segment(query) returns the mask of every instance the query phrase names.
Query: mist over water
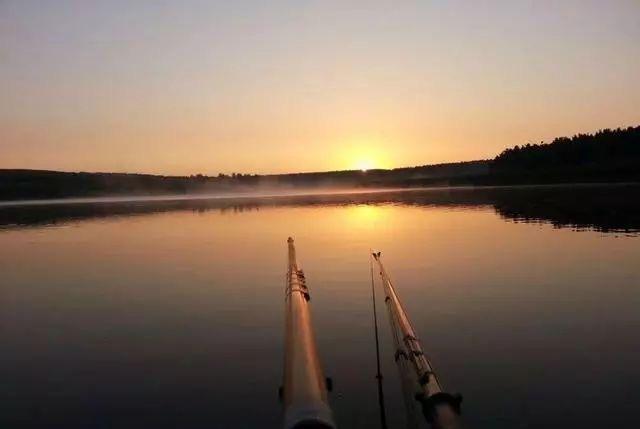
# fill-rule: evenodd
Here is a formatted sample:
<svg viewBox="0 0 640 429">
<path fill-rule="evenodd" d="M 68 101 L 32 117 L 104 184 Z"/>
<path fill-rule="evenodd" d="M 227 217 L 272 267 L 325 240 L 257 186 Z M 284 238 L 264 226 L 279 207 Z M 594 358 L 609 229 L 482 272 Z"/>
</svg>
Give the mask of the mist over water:
<svg viewBox="0 0 640 429">
<path fill-rule="evenodd" d="M 201 200 L 229 200 L 246 199 L 308 196 L 319 195 L 333 195 L 370 194 L 381 192 L 386 193 L 400 191 L 407 192 L 424 190 L 424 188 L 407 189 L 397 188 L 369 188 L 365 189 L 359 188 L 317 188 L 270 187 L 266 188 L 252 188 L 245 191 L 238 191 L 222 193 L 201 193 L 179 194 L 153 195 L 144 194 L 136 195 L 72 198 L 34 199 L 30 200 L 18 200 L 0 201 L 0 207 L 28 206 L 39 205 L 111 203 L 142 202 L 182 201 Z"/>
<path fill-rule="evenodd" d="M 379 205 L 390 204 L 425 206 L 450 206 L 473 207 L 490 206 L 506 220 L 528 223 L 550 223 L 557 227 L 566 227 L 624 233 L 634 235 L 640 230 L 640 185 L 634 184 L 601 185 L 588 184 L 581 185 L 513 186 L 485 187 L 448 187 L 393 189 L 310 189 L 285 192 L 281 189 L 268 192 L 255 192 L 211 195 L 207 194 L 54 199 L 0 202 L 0 228 L 10 228 L 22 226 L 39 226 L 92 218 L 182 210 L 204 211 L 211 210 L 226 211 L 230 210 L 239 211 L 278 206 L 354 205 L 359 204 Z"/>
<path fill-rule="evenodd" d="M 307 276 L 318 344 L 325 371 L 335 381 L 331 401 L 339 428 L 365 428 L 377 426 L 375 363 L 371 318 L 368 249 L 380 250 L 412 321 L 447 390 L 464 394 L 463 412 L 470 427 L 634 428 L 636 420 L 640 317 L 640 254 L 638 186 L 451 189 L 340 195 L 266 196 L 249 198 L 100 201 L 0 207 L 0 270 L 2 274 L 0 378 L 5 386 L 0 395 L 0 427 L 122 427 L 245 428 L 282 426 L 277 390 L 281 383 L 286 237 L 295 237 L 299 261 Z M 385 312 L 380 312 L 384 383 L 392 429 L 402 427 L 404 416 Z"/>
</svg>

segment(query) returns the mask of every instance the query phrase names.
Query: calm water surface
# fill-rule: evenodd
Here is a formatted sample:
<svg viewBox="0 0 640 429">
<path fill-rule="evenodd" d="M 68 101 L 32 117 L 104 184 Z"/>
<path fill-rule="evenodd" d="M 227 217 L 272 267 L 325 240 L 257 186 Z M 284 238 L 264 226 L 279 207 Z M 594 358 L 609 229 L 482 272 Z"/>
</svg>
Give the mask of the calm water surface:
<svg viewBox="0 0 640 429">
<path fill-rule="evenodd" d="M 564 189 L 411 191 L 358 196 L 325 196 L 218 201 L 134 202 L 0 208 L 0 427 L 14 428 L 277 428 L 282 424 L 277 392 L 281 383 L 286 237 L 295 236 L 299 259 L 309 282 L 314 323 L 325 372 L 333 378 L 332 405 L 340 428 L 378 427 L 368 249 L 382 250 L 389 271 L 446 389 L 464 394 L 463 412 L 470 428 L 637 428 L 640 399 L 640 214 L 637 187 Z M 392 429 L 404 427 L 403 409 L 385 312 L 380 312 L 384 380 Z"/>
</svg>

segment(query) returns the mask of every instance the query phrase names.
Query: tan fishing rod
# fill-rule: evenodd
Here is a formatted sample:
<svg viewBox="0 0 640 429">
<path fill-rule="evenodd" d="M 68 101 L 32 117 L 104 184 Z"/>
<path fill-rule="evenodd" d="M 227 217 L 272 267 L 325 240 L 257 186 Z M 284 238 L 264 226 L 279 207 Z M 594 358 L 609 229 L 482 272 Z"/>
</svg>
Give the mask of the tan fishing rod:
<svg viewBox="0 0 640 429">
<path fill-rule="evenodd" d="M 381 261 L 381 253 L 371 253 L 378 265 L 385 295 L 385 299 L 394 336 L 399 336 L 404 347 L 400 347 L 395 351 L 396 363 L 400 359 L 406 359 L 411 362 L 418 388 L 415 397 L 422 405 L 423 413 L 428 423 L 435 429 L 458 429 L 463 427 L 460 418 L 460 412 L 461 396 L 444 392 L 430 361 L 424 354 L 419 340 L 403 307 L 392 283 Z M 395 344 L 399 346 L 399 340 Z"/>
<path fill-rule="evenodd" d="M 328 380 L 324 376 L 318 355 L 311 317 L 309 302 L 310 296 L 303 271 L 299 268 L 293 239 L 288 237 L 288 268 L 286 280 L 285 299 L 285 348 L 284 381 L 281 393 L 284 410 L 284 429 L 335 429 L 331 408 L 328 402 Z"/>
</svg>

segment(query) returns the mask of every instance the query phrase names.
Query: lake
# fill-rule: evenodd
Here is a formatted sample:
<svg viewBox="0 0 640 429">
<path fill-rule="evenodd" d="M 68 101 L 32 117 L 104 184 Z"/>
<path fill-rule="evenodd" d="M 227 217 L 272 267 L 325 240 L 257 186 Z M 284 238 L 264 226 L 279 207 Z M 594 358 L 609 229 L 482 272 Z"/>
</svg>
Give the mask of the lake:
<svg viewBox="0 0 640 429">
<path fill-rule="evenodd" d="M 368 249 L 381 250 L 385 265 L 446 390 L 464 394 L 463 415 L 470 428 L 637 428 L 640 389 L 640 185 L 593 186 L 416 190 L 335 195 L 181 200 L 72 202 L 68 204 L 0 205 L 0 428 L 279 428 L 282 418 L 278 395 L 283 366 L 284 292 L 288 235 L 295 237 L 298 257 L 308 282 L 315 329 L 325 373 L 333 379 L 331 402 L 339 428 L 376 428 L 378 422 Z M 391 429 L 403 427 L 405 418 L 388 324 L 377 281 L 384 384 Z"/>
</svg>

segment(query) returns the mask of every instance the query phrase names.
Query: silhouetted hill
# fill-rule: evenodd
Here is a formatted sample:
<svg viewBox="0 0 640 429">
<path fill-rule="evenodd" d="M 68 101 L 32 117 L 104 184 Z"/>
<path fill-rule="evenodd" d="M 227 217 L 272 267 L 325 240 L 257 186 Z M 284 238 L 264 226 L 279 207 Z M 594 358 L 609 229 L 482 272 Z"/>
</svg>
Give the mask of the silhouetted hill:
<svg viewBox="0 0 640 429">
<path fill-rule="evenodd" d="M 492 160 L 484 160 L 390 169 L 335 171 L 329 172 L 258 175 L 239 174 L 211 176 L 167 176 L 115 173 L 76 173 L 36 170 L 0 170 L 0 200 L 12 200 L 133 195 L 178 195 L 206 193 L 225 194 L 240 192 L 266 192 L 325 188 L 330 189 L 473 185 L 533 184 L 583 182 L 609 182 L 640 181 L 640 126 L 613 130 L 605 129 L 592 134 L 580 134 L 570 138 L 558 138 L 548 144 L 528 144 L 507 149 Z"/>
<path fill-rule="evenodd" d="M 210 176 L 161 176 L 138 174 L 110 173 L 77 173 L 35 170 L 0 170 L 0 200 L 12 200 L 137 195 L 179 195 L 205 193 L 226 194 L 236 192 L 274 191 L 325 188 L 338 189 L 369 187 L 396 187 L 429 185 L 449 185 L 452 178 L 461 179 L 486 174 L 488 170 L 488 161 L 474 161 L 388 170 L 352 171 L 343 171 L 270 175 L 245 175 L 241 174 Z"/>
<path fill-rule="evenodd" d="M 640 126 L 613 130 L 605 129 L 592 134 L 579 134 L 570 138 L 566 137 L 557 138 L 549 144 L 529 144 L 508 149 L 504 151 L 491 162 L 489 183 L 542 183 L 610 181 L 632 181 L 640 179 Z"/>
<path fill-rule="evenodd" d="M 188 178 L 133 174 L 107 173 L 74 173 L 38 170 L 0 170 L 0 200 L 57 198 L 90 196 L 173 193 L 178 194 L 185 193 L 191 180 Z"/>
</svg>

